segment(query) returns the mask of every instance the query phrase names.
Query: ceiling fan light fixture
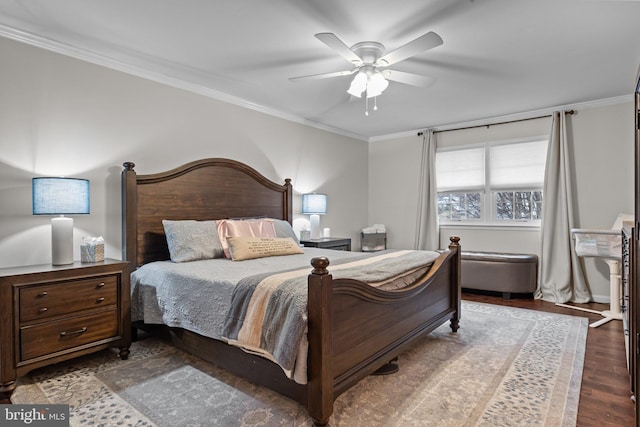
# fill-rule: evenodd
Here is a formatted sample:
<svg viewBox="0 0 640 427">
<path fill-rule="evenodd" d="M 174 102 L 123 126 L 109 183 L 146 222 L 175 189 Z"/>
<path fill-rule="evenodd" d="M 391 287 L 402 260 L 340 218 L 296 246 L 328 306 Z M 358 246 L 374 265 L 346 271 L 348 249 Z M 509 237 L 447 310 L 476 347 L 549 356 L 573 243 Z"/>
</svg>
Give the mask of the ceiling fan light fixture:
<svg viewBox="0 0 640 427">
<path fill-rule="evenodd" d="M 347 92 L 351 95 L 360 98 L 362 94 L 367 88 L 367 80 L 368 80 L 367 76 L 363 71 L 359 71 L 356 75 L 352 81 L 350 86 Z"/>
<path fill-rule="evenodd" d="M 389 83 L 379 71 L 377 71 L 371 75 L 368 80 L 367 87 L 367 98 L 374 97 L 379 95 L 388 87 Z"/>
<path fill-rule="evenodd" d="M 389 86 L 389 80 L 400 83 L 420 87 L 427 87 L 434 80 L 429 77 L 417 74 L 386 69 L 388 67 L 443 44 L 442 38 L 434 32 L 429 32 L 387 53 L 384 44 L 373 41 L 364 41 L 357 43 L 350 47 L 333 33 L 316 33 L 315 37 L 352 64 L 353 68 L 349 70 L 289 78 L 290 81 L 313 80 L 356 74 L 352 80 L 347 93 L 360 99 L 365 92 L 365 114 L 368 115 L 368 98 L 374 98 L 374 110 L 377 110 L 377 97 Z M 377 68 L 385 68 L 381 72 Z"/>
</svg>

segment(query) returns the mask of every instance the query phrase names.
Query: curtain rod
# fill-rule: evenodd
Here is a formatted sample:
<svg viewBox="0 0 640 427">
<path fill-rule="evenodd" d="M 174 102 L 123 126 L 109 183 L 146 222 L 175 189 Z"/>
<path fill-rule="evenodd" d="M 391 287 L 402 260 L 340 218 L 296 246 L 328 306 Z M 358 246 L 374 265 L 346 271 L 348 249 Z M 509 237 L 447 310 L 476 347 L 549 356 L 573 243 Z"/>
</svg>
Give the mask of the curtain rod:
<svg viewBox="0 0 640 427">
<path fill-rule="evenodd" d="M 441 133 L 451 131 L 463 130 L 484 127 L 488 128 L 492 126 L 500 125 L 505 124 L 509 124 L 519 122 L 544 118 L 553 116 L 551 114 L 541 116 L 533 117 L 500 122 L 481 125 L 477 125 L 465 127 L 449 129 L 441 130 L 435 130 L 434 133 Z M 575 112 L 575 110 L 566 110 L 565 114 L 573 115 Z M 422 136 L 424 132 L 420 131 L 417 135 Z"/>
</svg>

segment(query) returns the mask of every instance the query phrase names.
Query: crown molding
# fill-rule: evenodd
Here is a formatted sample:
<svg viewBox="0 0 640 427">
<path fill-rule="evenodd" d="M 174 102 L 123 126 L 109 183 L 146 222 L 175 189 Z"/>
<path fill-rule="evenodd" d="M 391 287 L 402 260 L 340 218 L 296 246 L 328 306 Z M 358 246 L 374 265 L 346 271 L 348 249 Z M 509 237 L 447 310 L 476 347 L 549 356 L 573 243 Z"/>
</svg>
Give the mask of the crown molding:
<svg viewBox="0 0 640 427">
<path fill-rule="evenodd" d="M 548 108 L 513 114 L 451 124 L 432 126 L 391 134 L 378 136 L 369 138 L 369 142 L 374 142 L 386 140 L 413 137 L 427 129 L 432 129 L 435 131 L 443 131 L 469 127 L 490 125 L 497 123 L 533 118 L 546 115 L 551 114 L 555 111 L 572 109 L 577 110 L 596 108 L 628 102 L 633 102 L 633 94 L 607 98 L 571 104 L 567 104 Z"/>
<path fill-rule="evenodd" d="M 86 62 L 101 66 L 165 85 L 184 90 L 200 95 L 285 120 L 361 141 L 368 142 L 368 137 L 352 133 L 269 107 L 251 102 L 245 99 L 212 89 L 203 84 L 191 83 L 185 79 L 172 76 L 180 73 L 181 66 L 167 62 L 162 62 L 152 58 L 138 59 L 138 65 L 97 53 L 4 25 L 0 23 L 0 36 L 9 39 Z M 158 68 L 162 71 L 151 71 Z"/>
</svg>

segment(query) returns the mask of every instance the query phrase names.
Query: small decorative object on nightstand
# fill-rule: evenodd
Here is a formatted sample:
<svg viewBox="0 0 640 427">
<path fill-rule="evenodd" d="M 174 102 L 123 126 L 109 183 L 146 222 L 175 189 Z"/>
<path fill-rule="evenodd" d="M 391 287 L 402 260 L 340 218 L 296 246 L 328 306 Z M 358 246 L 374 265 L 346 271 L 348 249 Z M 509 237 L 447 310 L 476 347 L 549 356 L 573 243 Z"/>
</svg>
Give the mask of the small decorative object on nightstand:
<svg viewBox="0 0 640 427">
<path fill-rule="evenodd" d="M 309 247 L 314 247 L 319 248 L 336 250 L 351 251 L 351 238 L 327 237 L 328 238 L 323 238 L 303 240 L 300 241 L 304 246 Z"/>
<path fill-rule="evenodd" d="M 6 268 L 0 269 L 0 378 L 0 401 L 7 401 L 16 387 L 16 379 L 34 369 L 111 347 L 119 347 L 119 355 L 123 360 L 128 357 L 131 340 L 130 311 L 130 291 L 128 262 L 107 259 L 102 262 L 84 263 L 77 262 L 63 266 L 42 265 Z"/>
</svg>

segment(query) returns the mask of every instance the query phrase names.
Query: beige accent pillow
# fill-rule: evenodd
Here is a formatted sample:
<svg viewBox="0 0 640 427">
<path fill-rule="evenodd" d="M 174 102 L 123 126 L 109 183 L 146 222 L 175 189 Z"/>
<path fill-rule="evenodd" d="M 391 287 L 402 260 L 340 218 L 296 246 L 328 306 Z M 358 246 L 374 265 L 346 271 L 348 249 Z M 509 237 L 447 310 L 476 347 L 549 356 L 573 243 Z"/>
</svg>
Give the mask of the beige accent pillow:
<svg viewBox="0 0 640 427">
<path fill-rule="evenodd" d="M 291 238 L 274 238 L 252 237 L 228 237 L 227 241 L 232 260 L 237 261 L 274 256 L 278 256 L 304 253 L 303 249 Z"/>
<path fill-rule="evenodd" d="M 226 258 L 231 258 L 227 240 L 230 237 L 260 237 L 273 238 L 277 237 L 273 221 L 269 219 L 251 219 L 239 220 L 223 219 L 216 221 L 218 235 L 222 244 L 223 251 Z"/>
</svg>

